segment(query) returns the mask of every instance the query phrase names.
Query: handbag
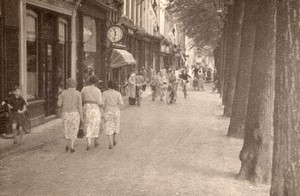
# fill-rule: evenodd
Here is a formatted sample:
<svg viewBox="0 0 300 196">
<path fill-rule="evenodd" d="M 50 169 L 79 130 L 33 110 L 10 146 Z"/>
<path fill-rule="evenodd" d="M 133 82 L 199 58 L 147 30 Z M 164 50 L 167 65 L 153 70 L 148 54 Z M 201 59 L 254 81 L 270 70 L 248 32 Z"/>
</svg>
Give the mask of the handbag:
<svg viewBox="0 0 300 196">
<path fill-rule="evenodd" d="M 78 138 L 83 138 L 83 129 L 79 129 L 77 135 Z"/>
<path fill-rule="evenodd" d="M 83 138 L 84 137 L 84 133 L 83 126 L 82 122 L 80 122 L 79 131 L 78 129 L 77 137 L 79 138 Z"/>
<path fill-rule="evenodd" d="M 80 128 L 77 135 L 78 138 L 83 138 L 84 136 L 84 134 L 83 129 Z"/>
</svg>

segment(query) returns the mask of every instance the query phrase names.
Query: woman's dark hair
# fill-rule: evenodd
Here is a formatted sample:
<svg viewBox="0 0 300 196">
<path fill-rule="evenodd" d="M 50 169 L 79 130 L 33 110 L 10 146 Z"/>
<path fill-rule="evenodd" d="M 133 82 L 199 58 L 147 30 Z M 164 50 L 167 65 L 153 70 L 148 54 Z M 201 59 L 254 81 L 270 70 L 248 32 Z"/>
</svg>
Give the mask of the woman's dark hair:
<svg viewBox="0 0 300 196">
<path fill-rule="evenodd" d="M 110 89 L 115 89 L 116 87 L 115 83 L 113 81 L 109 81 L 107 84 L 107 87 Z"/>
<path fill-rule="evenodd" d="M 91 75 L 93 76 L 89 77 L 89 84 L 97 84 L 99 82 L 99 78 L 95 75 Z"/>
</svg>

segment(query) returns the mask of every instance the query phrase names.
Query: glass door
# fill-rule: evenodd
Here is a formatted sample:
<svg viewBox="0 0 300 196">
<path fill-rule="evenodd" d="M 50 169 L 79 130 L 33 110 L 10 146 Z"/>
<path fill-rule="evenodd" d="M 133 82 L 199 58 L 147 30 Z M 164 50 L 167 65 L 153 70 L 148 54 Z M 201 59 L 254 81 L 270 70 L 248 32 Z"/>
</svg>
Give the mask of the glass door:
<svg viewBox="0 0 300 196">
<path fill-rule="evenodd" d="M 46 45 L 45 43 L 46 49 L 46 54 L 45 58 L 46 62 L 45 68 L 45 82 L 46 100 L 46 114 L 47 116 L 54 113 L 55 107 L 55 99 L 54 84 L 53 86 L 54 80 L 54 69 L 53 64 L 54 66 L 53 59 L 53 44 L 49 43 L 47 43 Z"/>
</svg>

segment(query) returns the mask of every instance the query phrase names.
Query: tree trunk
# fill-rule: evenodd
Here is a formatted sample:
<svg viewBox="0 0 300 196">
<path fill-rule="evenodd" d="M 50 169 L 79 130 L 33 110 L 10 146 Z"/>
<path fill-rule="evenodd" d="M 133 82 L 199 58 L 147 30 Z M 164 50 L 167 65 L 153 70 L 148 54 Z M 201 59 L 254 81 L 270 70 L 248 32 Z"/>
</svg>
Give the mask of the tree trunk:
<svg viewBox="0 0 300 196">
<path fill-rule="evenodd" d="M 225 31 L 223 35 L 224 37 L 224 49 L 223 74 L 223 81 L 222 86 L 223 84 L 222 101 L 223 105 L 225 105 L 226 89 L 227 86 L 228 70 L 227 62 L 229 57 L 228 57 L 230 53 L 229 50 L 229 46 L 231 42 L 231 34 L 233 33 L 232 29 L 233 15 L 233 5 L 229 4 L 228 6 L 227 4 L 227 12 L 225 20 Z"/>
<path fill-rule="evenodd" d="M 236 85 L 234 99 L 232 107 L 232 114 L 228 131 L 228 136 L 233 137 L 239 138 L 243 138 L 244 134 L 245 124 L 247 112 L 248 98 L 250 86 L 250 80 L 252 65 L 253 54 L 254 50 L 256 29 L 255 20 L 257 10 L 257 6 L 258 0 L 245 0 L 244 14 L 243 21 L 241 46 L 240 47 L 240 54 L 238 66 L 238 72 L 236 78 Z"/>
<path fill-rule="evenodd" d="M 235 0 L 233 6 L 233 11 L 232 32 L 230 39 L 229 37 L 230 42 L 228 44 L 228 51 L 227 55 L 228 59 L 226 62 L 227 72 L 226 88 L 225 101 L 224 116 L 231 117 L 233 100 L 235 91 L 236 79 L 237 72 L 238 66 L 241 37 L 242 24 L 244 9 L 244 0 Z"/>
<path fill-rule="evenodd" d="M 225 40 L 225 34 L 226 24 L 225 22 L 223 29 L 223 31 L 221 39 L 221 50 L 220 48 L 221 58 L 220 56 L 221 60 L 220 77 L 219 88 L 220 86 L 220 96 L 222 99 L 223 95 L 224 87 L 225 71 L 225 45 L 226 47 Z"/>
<path fill-rule="evenodd" d="M 239 179 L 245 179 L 260 183 L 269 183 L 271 179 L 273 136 L 273 121 L 274 103 L 275 71 L 275 4 L 276 0 L 260 0 L 258 3 L 257 26 L 256 39 L 254 52 L 248 105 L 247 112 L 247 117 L 245 127 L 245 135 L 243 147 L 240 153 L 241 167 L 239 174 Z"/>
<path fill-rule="evenodd" d="M 277 44 L 276 73 L 275 96 L 274 123 L 274 145 L 273 160 L 271 196 L 299 195 L 300 191 L 300 139 L 299 135 L 300 119 L 300 106 L 299 102 L 300 98 L 300 60 L 299 62 L 300 50 L 299 46 L 300 38 L 300 27 L 299 23 L 300 19 L 300 13 L 299 15 L 300 5 L 299 0 L 279 0 L 277 4 Z"/>
<path fill-rule="evenodd" d="M 216 73 L 214 73 L 214 81 L 219 80 L 221 71 L 221 48 L 219 44 L 214 50 L 214 59 L 216 71 Z M 216 87 L 217 88 L 217 92 L 220 92 L 220 89 L 218 84 Z"/>
</svg>

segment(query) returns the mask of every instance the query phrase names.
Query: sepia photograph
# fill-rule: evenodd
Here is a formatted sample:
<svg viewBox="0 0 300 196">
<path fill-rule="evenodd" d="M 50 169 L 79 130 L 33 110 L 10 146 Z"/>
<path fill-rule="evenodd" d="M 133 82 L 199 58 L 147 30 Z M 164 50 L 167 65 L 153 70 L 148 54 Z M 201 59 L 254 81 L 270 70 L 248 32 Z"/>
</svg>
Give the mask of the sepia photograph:
<svg viewBox="0 0 300 196">
<path fill-rule="evenodd" d="M 0 196 L 7 196 L 300 196 L 300 0 L 0 0 Z"/>
</svg>

